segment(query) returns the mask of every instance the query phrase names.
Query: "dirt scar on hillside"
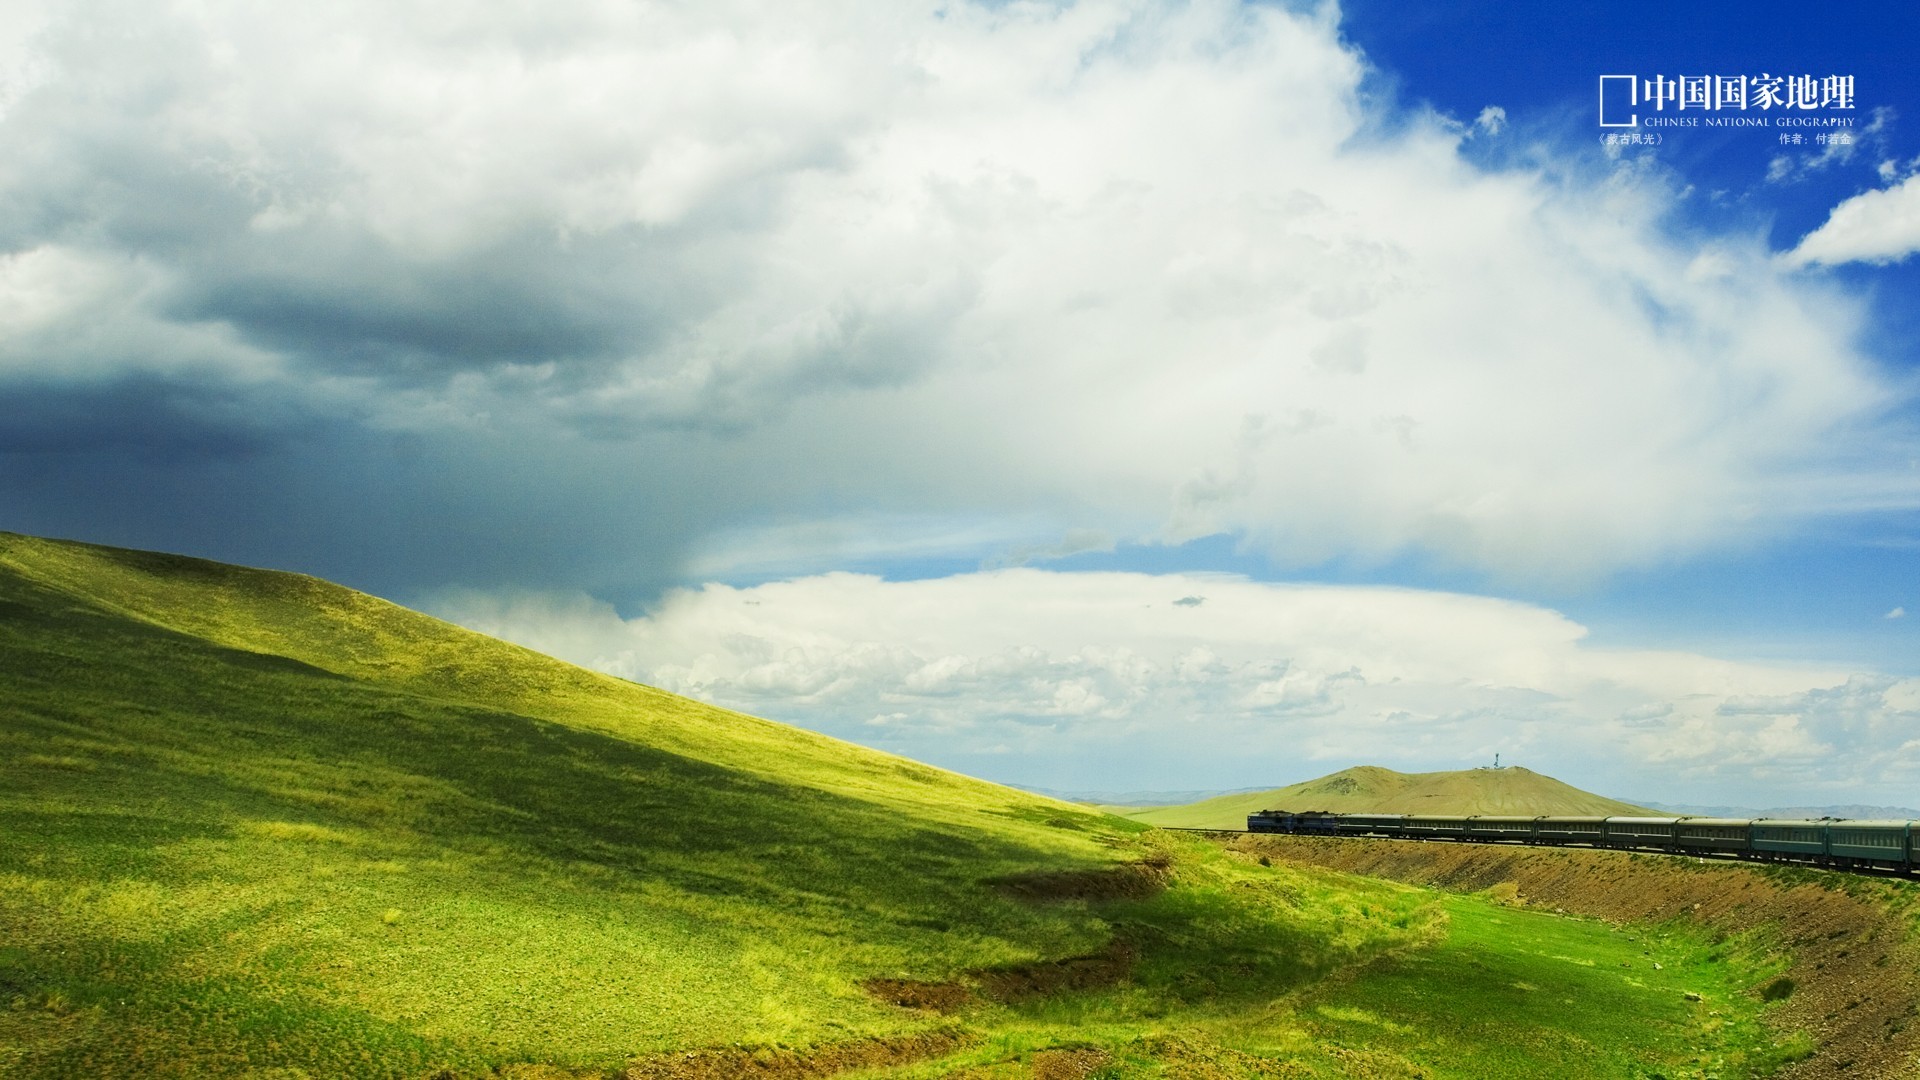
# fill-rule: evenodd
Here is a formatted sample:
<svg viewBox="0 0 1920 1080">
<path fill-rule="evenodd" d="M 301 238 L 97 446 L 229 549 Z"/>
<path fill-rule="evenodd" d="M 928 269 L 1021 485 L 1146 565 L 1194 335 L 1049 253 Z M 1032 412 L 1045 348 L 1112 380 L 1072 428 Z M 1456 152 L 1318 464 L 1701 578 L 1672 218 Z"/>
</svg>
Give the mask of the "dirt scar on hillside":
<svg viewBox="0 0 1920 1080">
<path fill-rule="evenodd" d="M 1777 1029 L 1805 1031 L 1819 1044 L 1815 1054 L 1775 1074 L 1784 1080 L 1855 1080 L 1920 1076 L 1920 944 L 1909 935 L 1903 916 L 1839 891 L 1849 879 L 1831 874 L 1832 888 L 1808 881 L 1775 882 L 1760 867 L 1620 852 L 1389 840 L 1219 834 L 1230 850 L 1458 892 L 1472 892 L 1511 882 L 1530 906 L 1554 908 L 1613 921 L 1660 922 L 1678 917 L 1731 933 L 1760 928 L 1774 933 L 1789 955 L 1794 991 L 1768 1019 Z"/>
<path fill-rule="evenodd" d="M 779 1047 L 728 1047 L 663 1054 L 631 1063 L 619 1076 L 624 1080 L 822 1080 L 850 1070 L 896 1066 L 942 1056 L 964 1046 L 968 1040 L 956 1032 L 932 1031 L 915 1034 L 858 1040 L 801 1050 Z"/>
</svg>

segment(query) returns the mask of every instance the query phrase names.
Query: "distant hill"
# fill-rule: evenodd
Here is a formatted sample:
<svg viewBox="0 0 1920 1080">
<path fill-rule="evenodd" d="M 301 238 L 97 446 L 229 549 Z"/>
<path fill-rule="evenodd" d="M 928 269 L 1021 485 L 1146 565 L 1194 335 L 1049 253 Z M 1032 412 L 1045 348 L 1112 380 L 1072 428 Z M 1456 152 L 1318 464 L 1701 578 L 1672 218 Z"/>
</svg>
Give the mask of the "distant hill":
<svg viewBox="0 0 1920 1080">
<path fill-rule="evenodd" d="M 1220 796 L 1185 805 L 1134 810 L 1113 808 L 1136 820 L 1156 825 L 1195 828 L 1244 828 L 1247 815 L 1261 809 L 1320 810 L 1345 813 L 1402 813 L 1563 815 L 1567 816 L 1648 814 L 1647 808 L 1593 794 L 1519 766 L 1409 774 L 1375 766 L 1356 766 L 1321 778 L 1281 788 Z"/>
<path fill-rule="evenodd" d="M 1866 820 L 1920 820 L 1920 811 L 1909 807 L 1851 804 L 1824 806 L 1798 806 L 1763 808 L 1646 802 L 1647 806 L 1667 814 L 1738 818 L 1803 818 L 1816 819 L 1826 817 Z"/>
</svg>

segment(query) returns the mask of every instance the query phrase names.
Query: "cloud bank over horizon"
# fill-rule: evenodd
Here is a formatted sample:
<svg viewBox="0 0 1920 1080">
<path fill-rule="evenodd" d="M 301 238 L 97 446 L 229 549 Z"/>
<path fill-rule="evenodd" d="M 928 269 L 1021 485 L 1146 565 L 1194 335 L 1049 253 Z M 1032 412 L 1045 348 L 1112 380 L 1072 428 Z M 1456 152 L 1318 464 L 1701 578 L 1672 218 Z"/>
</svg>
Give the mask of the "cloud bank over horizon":
<svg viewBox="0 0 1920 1080">
<path fill-rule="evenodd" d="M 1001 780 L 1106 790 L 1277 785 L 1361 762 L 1421 771 L 1482 764 L 1495 754 L 1619 796 L 1742 800 L 1770 790 L 1779 799 L 1900 801 L 1920 775 L 1920 680 L 1826 666 L 1728 661 L 1678 650 L 1604 648 L 1587 642 L 1587 629 L 1549 609 L 1494 598 L 1395 588 L 1260 583 L 1225 574 L 1064 573 L 1021 567 L 912 582 L 841 572 L 744 588 L 712 585 L 674 592 L 652 613 L 627 620 L 585 595 L 446 593 L 429 606 L 444 618 L 619 676 Z"/>
<path fill-rule="evenodd" d="M 60 501 L 74 487 L 194 503 L 209 535 L 329 535 L 362 553 L 350 571 L 385 587 L 583 583 L 634 594 L 750 566 L 794 574 L 833 565 L 836 530 L 877 556 L 950 548 L 984 561 L 1061 545 L 1069 534 L 1167 545 L 1225 532 L 1286 565 L 1419 555 L 1501 580 L 1581 580 L 1711 550 L 1836 513 L 1914 505 L 1912 473 L 1888 467 L 1886 414 L 1905 393 L 1857 348 L 1865 308 L 1822 277 L 1787 269 L 1757 240 L 1673 229 L 1674 182 L 1642 159 L 1583 166 L 1548 145 L 1516 147 L 1504 172 L 1465 163 L 1462 140 L 1515 138 L 1510 128 L 1405 109 L 1369 90 L 1366 59 L 1341 39 L 1336 8 L 1117 0 L 1051 5 L 809 3 L 475 6 L 354 3 L 268 11 L 248 5 L 30 5 L 1 44 L 0 389 L 31 406 L 0 419 L 7 493 L 53 527 L 132 528 L 133 511 Z M 514 567 L 552 567 L 554 580 L 524 581 Z"/>
</svg>

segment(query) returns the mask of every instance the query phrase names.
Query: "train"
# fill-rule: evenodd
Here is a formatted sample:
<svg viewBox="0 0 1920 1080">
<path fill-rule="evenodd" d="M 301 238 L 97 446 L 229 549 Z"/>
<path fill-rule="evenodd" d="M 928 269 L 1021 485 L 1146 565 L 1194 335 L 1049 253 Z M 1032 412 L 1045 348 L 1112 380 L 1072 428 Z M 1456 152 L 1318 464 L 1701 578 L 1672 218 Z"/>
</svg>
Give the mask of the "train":
<svg viewBox="0 0 1920 1080">
<path fill-rule="evenodd" d="M 1315 836 L 1368 837 L 1584 847 L 1802 864 L 1837 869 L 1920 874 L 1920 822 L 1904 820 L 1804 819 L 1746 819 L 1691 817 L 1562 817 L 1345 814 L 1316 811 L 1262 810 L 1249 815 L 1247 832 Z"/>
</svg>

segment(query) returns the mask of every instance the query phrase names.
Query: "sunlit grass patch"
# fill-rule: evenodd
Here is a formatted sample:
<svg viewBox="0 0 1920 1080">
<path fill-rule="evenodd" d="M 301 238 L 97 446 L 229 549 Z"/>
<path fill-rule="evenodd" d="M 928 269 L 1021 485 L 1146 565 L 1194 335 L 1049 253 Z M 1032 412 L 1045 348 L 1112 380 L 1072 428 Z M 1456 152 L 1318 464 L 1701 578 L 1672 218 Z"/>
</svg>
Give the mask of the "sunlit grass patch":
<svg viewBox="0 0 1920 1080">
<path fill-rule="evenodd" d="M 355 835 L 347 831 L 304 822 L 270 821 L 245 822 L 239 827 L 246 833 L 275 840 L 352 844 L 356 842 Z"/>
<path fill-rule="evenodd" d="M 1759 1076 L 1800 1053 L 1795 1040 L 1779 1041 L 1758 1023 L 1758 1011 L 1745 991 L 1768 971 L 1771 961 L 1759 951 L 1714 940 L 1705 929 L 1682 924 L 1635 928 L 1511 908 L 1480 897 L 1445 897 L 1450 933 L 1432 949 L 1383 966 L 1327 992 L 1309 1020 L 1317 1036 L 1337 1044 L 1388 1047 L 1441 1078 L 1609 1077 L 1636 1075 L 1635 1069 L 1664 1068 L 1672 1075 Z"/>
</svg>

